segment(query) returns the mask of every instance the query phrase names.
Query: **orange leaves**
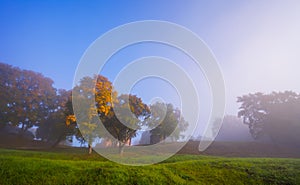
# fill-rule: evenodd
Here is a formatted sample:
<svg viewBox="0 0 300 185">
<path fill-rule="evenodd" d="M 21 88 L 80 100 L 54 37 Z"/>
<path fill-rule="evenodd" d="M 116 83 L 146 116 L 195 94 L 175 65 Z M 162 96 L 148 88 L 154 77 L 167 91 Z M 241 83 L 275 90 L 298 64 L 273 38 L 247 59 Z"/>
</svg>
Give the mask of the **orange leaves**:
<svg viewBox="0 0 300 185">
<path fill-rule="evenodd" d="M 96 77 L 97 79 L 97 80 L 94 91 L 95 95 L 95 99 L 97 108 L 98 108 L 98 112 L 103 115 L 107 116 L 111 110 L 112 107 L 115 102 L 117 96 L 117 92 L 113 91 L 113 88 L 111 83 L 107 78 L 100 75 Z"/>
<path fill-rule="evenodd" d="M 76 122 L 76 118 L 75 115 L 68 115 L 66 118 L 66 124 L 68 127 L 71 123 Z"/>
</svg>

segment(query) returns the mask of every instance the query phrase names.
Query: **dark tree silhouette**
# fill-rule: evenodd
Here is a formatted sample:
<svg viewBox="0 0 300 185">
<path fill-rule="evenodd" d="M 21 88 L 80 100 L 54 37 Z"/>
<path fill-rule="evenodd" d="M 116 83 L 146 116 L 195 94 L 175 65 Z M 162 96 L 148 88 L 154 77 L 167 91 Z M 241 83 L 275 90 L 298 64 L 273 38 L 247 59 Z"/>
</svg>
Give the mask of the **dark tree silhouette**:
<svg viewBox="0 0 300 185">
<path fill-rule="evenodd" d="M 258 139 L 265 135 L 269 136 L 271 140 L 275 143 L 286 144 L 294 144 L 299 145 L 300 141 L 300 95 L 296 93 L 289 91 L 283 92 L 274 92 L 270 94 L 257 93 L 253 94 L 246 95 L 239 97 L 237 102 L 241 103 L 240 111 L 238 112 L 238 116 L 243 118 L 243 122 L 249 126 L 250 132 L 254 139 Z"/>
<path fill-rule="evenodd" d="M 50 113 L 55 111 L 57 107 L 55 107 L 56 90 L 53 86 L 53 81 L 49 78 L 44 77 L 42 74 L 27 70 L 22 70 L 18 68 L 5 64 L 0 63 L 0 107 L 1 105 L 0 116 L 1 124 L 9 124 L 21 127 L 21 134 L 23 133 L 33 126 L 38 126 L 44 122 L 49 116 Z"/>
<path fill-rule="evenodd" d="M 66 122 L 66 117 L 71 114 L 73 114 L 71 100 L 71 91 L 62 90 L 58 90 L 60 91 L 56 97 L 56 107 L 57 107 L 55 111 L 50 113 L 49 114 L 48 118 L 40 125 L 36 132 L 36 137 L 42 139 L 42 141 L 45 141 L 49 143 L 54 147 L 63 140 L 70 138 L 78 133 L 78 129 L 76 123 L 67 125 Z"/>
</svg>

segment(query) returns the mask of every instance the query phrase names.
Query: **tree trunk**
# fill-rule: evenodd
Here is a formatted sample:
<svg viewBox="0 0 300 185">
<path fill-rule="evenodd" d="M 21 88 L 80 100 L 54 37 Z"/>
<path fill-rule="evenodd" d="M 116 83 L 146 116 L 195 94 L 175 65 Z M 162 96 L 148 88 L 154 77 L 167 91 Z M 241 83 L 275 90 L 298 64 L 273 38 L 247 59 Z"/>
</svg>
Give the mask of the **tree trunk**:
<svg viewBox="0 0 300 185">
<path fill-rule="evenodd" d="M 58 138 L 51 146 L 51 148 L 55 148 L 62 140 L 64 137 L 67 130 L 66 127 Z"/>
<path fill-rule="evenodd" d="M 92 146 L 89 144 L 88 143 L 89 154 L 92 154 Z"/>
<path fill-rule="evenodd" d="M 123 156 L 125 145 L 125 143 L 119 142 L 119 152 L 120 156 Z"/>
<path fill-rule="evenodd" d="M 51 148 L 54 148 L 61 142 L 62 138 L 62 134 L 51 146 Z"/>
</svg>

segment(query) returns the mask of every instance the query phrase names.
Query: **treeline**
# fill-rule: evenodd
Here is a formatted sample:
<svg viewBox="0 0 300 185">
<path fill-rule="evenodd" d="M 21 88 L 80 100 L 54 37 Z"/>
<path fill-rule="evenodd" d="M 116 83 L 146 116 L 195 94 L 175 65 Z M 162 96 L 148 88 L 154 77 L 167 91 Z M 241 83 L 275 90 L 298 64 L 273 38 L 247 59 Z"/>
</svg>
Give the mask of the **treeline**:
<svg viewBox="0 0 300 185">
<path fill-rule="evenodd" d="M 99 75 L 92 77 L 85 77 L 81 79 L 80 83 L 71 90 L 57 89 L 53 87 L 53 81 L 39 73 L 27 70 L 23 70 L 0 62 L 0 131 L 7 125 L 14 126 L 20 128 L 18 136 L 22 137 L 27 130 L 35 126 L 37 127 L 36 138 L 55 146 L 62 140 L 71 139 L 75 136 L 81 143 L 88 143 L 91 152 L 91 146 L 94 141 L 100 138 L 110 141 L 113 146 L 118 146 L 122 154 L 125 145 L 131 145 L 131 139 L 137 135 L 137 131 L 143 129 L 150 133 L 149 144 L 157 143 L 168 138 L 175 141 L 182 137 L 184 137 L 182 133 L 187 129 L 188 124 L 184 119 L 180 111 L 171 104 L 157 103 L 150 105 L 145 104 L 141 98 L 136 95 L 126 94 L 120 94 L 114 90 L 112 84 L 106 77 Z M 259 140 L 263 139 L 279 144 L 286 144 L 300 147 L 300 94 L 289 91 L 285 92 L 274 92 L 270 94 L 266 94 L 260 93 L 250 94 L 239 97 L 237 102 L 241 104 L 238 116 L 242 118 L 244 124 L 248 125 L 249 131 L 253 138 Z M 75 118 L 73 107 L 76 108 L 77 113 Z M 76 103 L 71 101 L 76 99 Z"/>
<path fill-rule="evenodd" d="M 0 105 L 1 109 L 0 114 L 0 127 L 5 127 L 5 125 L 13 125 L 21 128 L 20 136 L 30 128 L 34 126 L 38 127 L 36 134 L 36 138 L 49 143 L 55 146 L 61 141 L 74 136 L 80 141 L 88 143 L 90 150 L 93 142 L 98 138 L 103 138 L 118 141 L 113 144 L 119 147 L 121 153 L 123 151 L 125 144 L 130 144 L 132 138 L 136 136 L 138 130 L 147 127 L 154 138 L 155 142 L 159 142 L 169 136 L 176 140 L 180 138 L 182 132 L 186 130 L 188 124 L 184 119 L 179 110 L 175 108 L 172 104 L 157 103 L 153 105 L 146 105 L 139 96 L 128 94 L 118 94 L 113 88 L 112 84 L 106 77 L 99 75 L 92 77 L 83 77 L 78 85 L 71 90 L 57 89 L 53 87 L 53 81 L 39 73 L 27 70 L 23 70 L 6 64 L 0 63 Z M 79 113 L 75 116 L 73 110 L 74 106 Z M 77 101 L 72 104 L 72 98 Z M 93 96 L 93 101 L 90 100 Z"/>
</svg>

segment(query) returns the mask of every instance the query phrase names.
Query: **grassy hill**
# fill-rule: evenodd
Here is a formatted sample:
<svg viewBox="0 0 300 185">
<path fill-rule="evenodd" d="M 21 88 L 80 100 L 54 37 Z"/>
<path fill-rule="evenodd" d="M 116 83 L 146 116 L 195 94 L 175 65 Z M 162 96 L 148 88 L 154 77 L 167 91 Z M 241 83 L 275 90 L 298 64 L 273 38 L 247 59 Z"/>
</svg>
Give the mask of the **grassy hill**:
<svg viewBox="0 0 300 185">
<path fill-rule="evenodd" d="M 68 149 L 57 149 L 50 151 L 34 151 L 22 150 L 0 149 L 0 184 L 6 185 L 11 184 L 90 184 L 300 184 L 300 159 L 270 158 L 251 158 L 215 157 L 199 155 L 182 155 L 178 154 L 167 160 L 159 164 L 149 166 L 137 167 L 120 165 L 109 161 L 96 154 L 87 155 L 86 150 L 70 148 Z"/>
</svg>

